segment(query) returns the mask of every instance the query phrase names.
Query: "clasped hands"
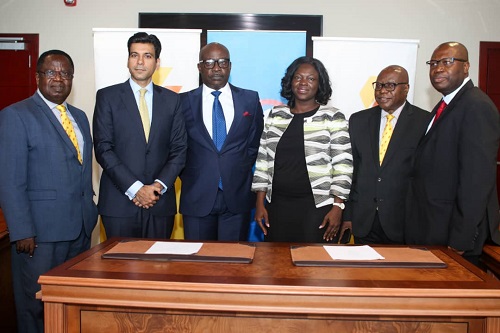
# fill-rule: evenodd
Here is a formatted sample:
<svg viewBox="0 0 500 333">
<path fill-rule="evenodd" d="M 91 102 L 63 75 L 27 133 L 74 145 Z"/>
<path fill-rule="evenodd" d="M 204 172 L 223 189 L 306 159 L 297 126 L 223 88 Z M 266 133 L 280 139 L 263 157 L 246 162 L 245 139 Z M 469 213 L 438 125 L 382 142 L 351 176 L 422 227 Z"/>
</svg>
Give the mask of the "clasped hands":
<svg viewBox="0 0 500 333">
<path fill-rule="evenodd" d="M 141 208 L 148 209 L 154 206 L 159 199 L 161 191 L 163 190 L 163 186 L 157 182 L 155 182 L 150 185 L 143 185 L 136 194 L 132 201 L 137 206 Z"/>
</svg>

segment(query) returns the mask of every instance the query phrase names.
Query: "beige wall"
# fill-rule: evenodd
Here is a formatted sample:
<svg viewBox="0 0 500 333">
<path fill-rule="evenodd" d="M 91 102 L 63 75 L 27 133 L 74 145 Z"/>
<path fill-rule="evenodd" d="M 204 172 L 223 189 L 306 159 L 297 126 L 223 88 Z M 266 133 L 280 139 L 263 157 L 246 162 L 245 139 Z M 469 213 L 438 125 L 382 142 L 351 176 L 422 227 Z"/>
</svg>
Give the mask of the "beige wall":
<svg viewBox="0 0 500 333">
<path fill-rule="evenodd" d="M 285 14 L 304 14 L 323 15 L 323 36 L 334 37 L 360 37 L 416 39 L 420 40 L 415 90 L 415 104 L 430 110 L 439 97 L 429 84 L 425 62 L 429 59 L 434 48 L 443 41 L 456 40 L 465 44 L 470 51 L 471 77 L 477 85 L 478 71 L 479 41 L 500 41 L 500 0 L 346 0 L 342 1 L 332 0 L 285 1 L 269 0 L 238 1 L 232 0 L 206 1 L 195 0 L 187 1 L 151 0 L 78 0 L 77 7 L 66 7 L 61 0 L 0 0 L 0 33 L 38 33 L 40 37 L 40 52 L 57 47 L 66 51 L 74 58 L 76 72 L 70 102 L 85 110 L 91 119 L 95 97 L 92 28 L 132 28 L 138 26 L 138 12 L 235 13 Z M 367 61 L 369 61 L 369 50 L 367 50 Z"/>
<path fill-rule="evenodd" d="M 40 52 L 55 48 L 64 50 L 71 55 L 75 63 L 76 70 L 70 102 L 86 111 L 91 122 L 95 98 L 92 28 L 129 28 L 138 27 L 138 12 L 219 13 L 297 14 L 323 15 L 323 37 L 358 37 L 416 39 L 420 41 L 415 89 L 414 104 L 430 110 L 440 97 L 429 84 L 425 61 L 429 59 L 435 47 L 442 42 L 452 40 L 460 41 L 468 47 L 470 53 L 471 71 L 470 75 L 476 84 L 478 75 L 479 41 L 500 41 L 500 0 L 310 0 L 304 1 L 254 0 L 250 1 L 236 0 L 201 1 L 197 0 L 78 0 L 77 7 L 66 7 L 61 0 L 0 0 L 0 33 L 38 33 L 40 37 Z M 96 191 L 99 173 L 95 172 L 95 187 Z M 367 62 L 371 58 L 367 49 Z M 97 163 L 94 170 L 98 171 Z M 94 234 L 94 244 L 97 238 Z"/>
</svg>

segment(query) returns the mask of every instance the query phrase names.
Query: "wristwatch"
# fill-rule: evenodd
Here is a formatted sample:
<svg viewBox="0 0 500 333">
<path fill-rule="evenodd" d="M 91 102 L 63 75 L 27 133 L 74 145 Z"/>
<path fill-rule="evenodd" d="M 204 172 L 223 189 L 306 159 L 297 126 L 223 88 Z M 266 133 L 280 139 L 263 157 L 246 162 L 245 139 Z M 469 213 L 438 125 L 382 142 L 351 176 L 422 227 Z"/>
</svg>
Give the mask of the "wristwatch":
<svg viewBox="0 0 500 333">
<path fill-rule="evenodd" d="M 334 206 L 338 206 L 341 210 L 344 210 L 345 206 L 346 205 L 342 202 L 334 202 L 333 204 Z"/>
</svg>

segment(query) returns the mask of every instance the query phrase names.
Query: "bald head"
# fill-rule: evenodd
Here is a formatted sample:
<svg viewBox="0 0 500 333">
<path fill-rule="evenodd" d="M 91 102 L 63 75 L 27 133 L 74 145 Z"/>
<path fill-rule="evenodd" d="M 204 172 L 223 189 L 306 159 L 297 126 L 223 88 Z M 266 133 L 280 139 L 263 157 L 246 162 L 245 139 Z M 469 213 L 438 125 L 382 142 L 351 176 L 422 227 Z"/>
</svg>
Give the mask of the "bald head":
<svg viewBox="0 0 500 333">
<path fill-rule="evenodd" d="M 458 42 L 447 42 L 440 44 L 434 51 L 433 55 L 438 51 L 442 50 L 446 50 L 450 49 L 454 51 L 456 58 L 459 58 L 468 60 L 468 51 L 466 47 L 462 44 Z M 431 58 L 434 59 L 434 57 Z"/>
<path fill-rule="evenodd" d="M 212 52 L 214 50 L 227 54 L 227 58 L 230 58 L 229 51 L 224 45 L 216 42 L 213 42 L 208 44 L 201 48 L 199 55 L 199 60 L 203 60 L 205 55 Z"/>
<path fill-rule="evenodd" d="M 402 80 L 402 82 L 408 82 L 409 78 L 408 73 L 406 69 L 398 65 L 390 65 L 383 69 L 379 75 L 384 73 L 393 72 L 398 75 L 398 79 Z"/>
</svg>

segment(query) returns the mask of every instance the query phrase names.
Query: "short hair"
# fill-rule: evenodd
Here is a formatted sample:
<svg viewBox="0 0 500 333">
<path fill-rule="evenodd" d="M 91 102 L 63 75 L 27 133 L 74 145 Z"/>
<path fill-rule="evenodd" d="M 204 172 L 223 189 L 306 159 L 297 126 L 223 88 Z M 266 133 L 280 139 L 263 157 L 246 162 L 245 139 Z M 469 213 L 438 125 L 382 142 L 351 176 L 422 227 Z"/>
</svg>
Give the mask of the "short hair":
<svg viewBox="0 0 500 333">
<path fill-rule="evenodd" d="M 162 49 L 160 40 L 154 35 L 152 34 L 148 34 L 144 32 L 138 32 L 129 38 L 129 39 L 127 44 L 129 56 L 130 54 L 130 49 L 132 44 L 135 43 L 142 43 L 153 44 L 155 52 L 155 57 L 157 60 L 160 56 L 161 50 Z"/>
<path fill-rule="evenodd" d="M 292 91 L 292 83 L 294 75 L 301 64 L 309 64 L 313 66 L 318 73 L 318 91 L 315 97 L 317 102 L 322 105 L 326 105 L 328 102 L 332 94 L 331 84 L 327 70 L 320 60 L 312 57 L 303 56 L 298 58 L 291 63 L 287 69 L 285 75 L 281 81 L 281 86 L 282 88 L 280 93 L 282 97 L 288 100 L 288 106 L 293 107 L 295 106 L 295 97 Z"/>
<path fill-rule="evenodd" d="M 63 56 L 67 58 L 73 71 L 74 71 L 74 64 L 71 57 L 65 52 L 64 51 L 53 49 L 55 50 L 50 50 L 45 52 L 40 55 L 37 61 L 37 71 L 40 71 L 42 66 L 44 63 L 46 58 L 51 55 L 59 55 Z"/>
</svg>

